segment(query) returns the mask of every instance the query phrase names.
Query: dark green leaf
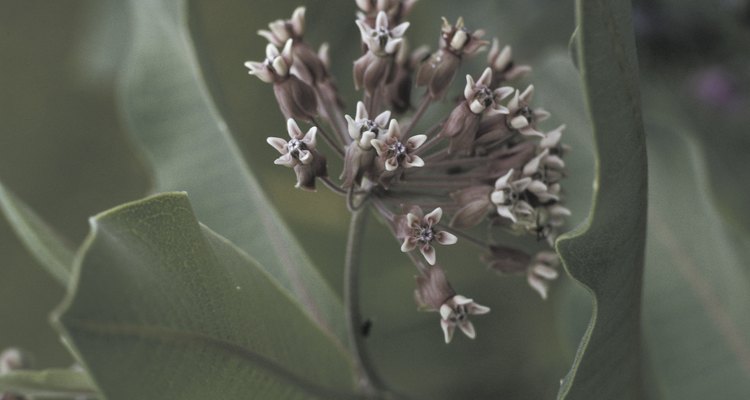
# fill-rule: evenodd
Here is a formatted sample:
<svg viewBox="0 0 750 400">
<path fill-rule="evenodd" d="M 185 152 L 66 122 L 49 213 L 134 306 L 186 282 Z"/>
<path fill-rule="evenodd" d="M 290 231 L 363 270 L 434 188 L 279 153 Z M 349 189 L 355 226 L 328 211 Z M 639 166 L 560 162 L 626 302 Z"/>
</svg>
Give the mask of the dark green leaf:
<svg viewBox="0 0 750 400">
<path fill-rule="evenodd" d="M 747 276 L 747 263 L 733 246 L 729 228 L 711 200 L 707 171 L 695 144 L 687 141 L 688 132 L 671 121 L 663 121 L 648 128 L 657 134 L 650 136 L 650 203 L 644 316 L 646 340 L 657 391 L 661 398 L 685 400 L 700 399 L 750 399 L 750 281 Z"/>
<path fill-rule="evenodd" d="M 29 251 L 46 270 L 58 281 L 64 286 L 68 284 L 73 263 L 74 253 L 70 246 L 48 225 L 0 182 L 0 209 L 4 214 L 18 236 Z"/>
<path fill-rule="evenodd" d="M 586 223 L 558 240 L 557 247 L 571 276 L 587 287 L 593 296 L 594 312 L 571 369 L 560 388 L 559 399 L 643 399 L 641 369 L 640 302 L 646 228 L 647 180 L 645 138 L 642 124 L 634 39 L 629 1 L 579 0 L 577 4 L 579 66 L 583 79 L 588 108 L 593 125 L 597 165 L 597 174 L 594 184 L 594 205 Z"/>
<path fill-rule="evenodd" d="M 256 262 L 225 239 L 198 224 L 185 194 L 171 193 L 124 205 L 92 218 L 92 231 L 85 244 L 75 271 L 76 283 L 60 310 L 58 325 L 109 400 L 142 398 L 164 400 L 233 399 L 318 399 L 347 398 L 353 383 L 349 358 Z"/>
<path fill-rule="evenodd" d="M 161 0 L 157 1 L 132 1 L 134 16 L 134 41 L 131 54 L 124 68 L 121 83 L 121 98 L 126 119 L 133 134 L 140 143 L 153 167 L 156 191 L 184 190 L 190 193 L 192 203 L 200 220 L 230 240 L 258 260 L 259 264 L 331 335 L 336 338 L 342 348 L 346 348 L 346 338 L 341 301 L 321 276 L 290 232 L 243 161 L 229 131 L 216 110 L 203 80 L 187 28 L 185 3 L 181 0 Z"/>
<path fill-rule="evenodd" d="M 88 397 L 95 397 L 99 393 L 91 380 L 85 372 L 66 369 L 53 369 L 40 371 L 24 370 L 13 371 L 0 375 L 0 394 L 5 393 L 10 393 L 41 398 L 46 397 L 75 397 L 79 396 Z"/>
</svg>

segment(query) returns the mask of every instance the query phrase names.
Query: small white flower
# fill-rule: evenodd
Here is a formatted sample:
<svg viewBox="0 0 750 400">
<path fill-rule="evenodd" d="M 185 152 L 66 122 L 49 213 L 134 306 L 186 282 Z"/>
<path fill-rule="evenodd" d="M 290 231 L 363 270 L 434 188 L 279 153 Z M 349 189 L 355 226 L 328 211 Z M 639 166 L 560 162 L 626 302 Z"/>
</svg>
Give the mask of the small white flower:
<svg viewBox="0 0 750 400">
<path fill-rule="evenodd" d="M 546 193 L 548 189 L 546 185 L 540 181 L 527 177 L 511 181 L 515 170 L 511 169 L 508 173 L 498 179 L 495 184 L 495 190 L 491 196 L 491 200 L 497 207 L 497 211 L 499 215 L 510 220 L 515 224 L 520 219 L 526 219 L 534 213 L 534 208 L 527 200 L 524 192 L 528 191 L 534 194 L 539 194 Z"/>
<path fill-rule="evenodd" d="M 549 282 L 558 278 L 559 274 L 557 269 L 560 264 L 560 260 L 556 253 L 549 251 L 541 251 L 535 256 L 527 270 L 527 281 L 532 288 L 539 293 L 543 300 L 548 297 Z"/>
<path fill-rule="evenodd" d="M 398 123 L 395 119 L 390 121 L 389 129 L 385 135 L 381 138 L 371 140 L 370 143 L 377 153 L 385 162 L 385 170 L 390 172 L 396 170 L 401 166 L 405 168 L 420 167 L 424 166 L 424 161 L 414 153 L 427 139 L 427 135 L 415 135 L 411 137 L 404 142 L 401 141 L 401 131 Z"/>
<path fill-rule="evenodd" d="M 492 69 L 486 68 L 483 73 L 476 82 L 470 74 L 466 76 L 466 85 L 464 91 L 464 95 L 469 107 L 474 114 L 481 114 L 487 111 L 489 115 L 498 114 L 509 114 L 509 109 L 499 103 L 499 102 L 513 93 L 513 89 L 509 87 L 503 87 L 493 90 L 489 89 L 492 79 Z"/>
<path fill-rule="evenodd" d="M 357 20 L 356 23 L 360 31 L 362 40 L 367 46 L 370 51 L 377 56 L 382 57 L 395 54 L 403 42 L 403 37 L 410 24 L 407 22 L 402 23 L 390 30 L 386 12 L 380 11 L 377 16 L 374 30 L 362 20 Z"/>
<path fill-rule="evenodd" d="M 286 20 L 281 19 L 271 22 L 268 30 L 260 30 L 256 33 L 265 38 L 271 43 L 278 47 L 280 47 L 290 39 L 300 40 L 304 34 L 305 22 L 305 7 L 297 7 L 294 11 L 290 19 Z"/>
<path fill-rule="evenodd" d="M 289 167 L 293 167 L 299 164 L 310 165 L 313 160 L 313 154 L 316 144 L 316 139 L 317 127 L 312 127 L 304 135 L 296 122 L 290 118 L 287 122 L 287 127 L 290 138 L 290 141 L 275 137 L 268 137 L 266 141 L 282 155 L 274 161 L 275 164 Z"/>
<path fill-rule="evenodd" d="M 348 132 L 351 138 L 364 150 L 368 150 L 372 148 L 371 141 L 380 137 L 383 133 L 387 131 L 391 113 L 390 111 L 384 111 L 372 120 L 370 119 L 364 104 L 361 101 L 357 103 L 357 111 L 354 119 L 348 115 L 345 116 L 347 122 Z"/>
<path fill-rule="evenodd" d="M 266 83 L 271 83 L 284 79 L 289 76 L 294 60 L 293 55 L 293 40 L 289 38 L 281 51 L 273 44 L 269 43 L 266 48 L 266 58 L 264 62 L 257 62 L 249 61 L 245 62 L 245 66 L 249 69 L 249 74 L 254 75 Z"/>
<path fill-rule="evenodd" d="M 406 215 L 405 223 L 407 226 L 402 230 L 408 232 L 407 236 L 403 238 L 403 242 L 401 248 L 401 252 L 410 252 L 418 247 L 425 259 L 430 265 L 434 265 L 436 261 L 436 256 L 435 251 L 432 245 L 435 241 L 443 245 L 449 245 L 457 243 L 457 237 L 449 232 L 441 231 L 436 231 L 434 227 L 438 224 L 442 216 L 442 209 L 438 207 L 428 214 L 424 216 L 420 207 L 415 207 L 412 211 Z"/>
<path fill-rule="evenodd" d="M 551 115 L 542 108 L 530 109 L 529 104 L 533 95 L 534 89 L 534 85 L 529 85 L 526 90 L 522 93 L 516 90 L 515 94 L 507 106 L 509 110 L 508 123 L 509 128 L 514 129 L 526 136 L 531 136 L 544 137 L 544 134 L 536 130 L 536 123 L 547 119 Z"/>
<path fill-rule="evenodd" d="M 468 337 L 472 339 L 476 338 L 476 333 L 473 323 L 468 319 L 469 315 L 479 315 L 488 313 L 491 310 L 487 307 L 476 303 L 472 300 L 461 295 L 455 295 L 441 306 L 439 311 L 441 316 L 441 327 L 444 333 L 445 343 L 450 343 L 453 337 L 456 326 Z"/>
</svg>

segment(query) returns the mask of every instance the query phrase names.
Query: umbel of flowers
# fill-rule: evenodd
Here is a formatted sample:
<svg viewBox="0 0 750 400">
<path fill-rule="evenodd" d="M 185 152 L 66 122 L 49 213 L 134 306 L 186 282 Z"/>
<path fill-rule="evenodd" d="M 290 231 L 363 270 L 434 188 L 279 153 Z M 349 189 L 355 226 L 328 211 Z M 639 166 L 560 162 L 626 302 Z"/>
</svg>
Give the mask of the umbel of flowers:
<svg viewBox="0 0 750 400">
<path fill-rule="evenodd" d="M 488 313 L 489 309 L 454 291 L 437 259 L 436 248 L 461 242 L 480 247 L 488 267 L 503 275 L 524 275 L 530 287 L 546 299 L 550 282 L 558 277 L 559 259 L 550 248 L 570 212 L 563 204 L 564 191 L 560 183 L 566 174 L 564 158 L 569 149 L 562 141 L 564 125 L 546 131 L 542 123 L 551 114 L 533 104 L 534 85 L 515 86 L 515 81 L 526 78 L 532 68 L 515 63 L 510 46 L 500 47 L 500 40 L 484 41 L 484 31 L 470 29 L 461 17 L 454 25 L 445 18 L 435 26 L 440 46 L 431 51 L 422 46 L 410 52 L 407 36 L 409 25 L 405 20 L 417 0 L 357 0 L 356 24 L 360 32 L 361 57 L 353 61 L 354 86 L 362 92 L 362 98 L 350 103 L 342 101 L 330 69 L 329 47 L 324 43 L 317 52 L 305 40 L 305 8 L 296 9 L 289 20 L 277 20 L 258 33 L 269 41 L 264 62 L 246 62 L 250 74 L 270 84 L 287 123 L 289 140 L 271 137 L 266 141 L 281 154 L 275 163 L 295 169 L 298 189 L 315 190 L 317 181 L 346 198 L 348 207 L 353 211 L 368 203 L 378 213 L 418 272 L 415 297 L 420 309 L 438 313 L 446 343 L 451 341 L 456 328 L 472 339 L 477 334 L 469 316 Z M 452 84 L 465 62 L 490 46 L 484 67 L 468 71 L 462 93 L 451 93 Z M 494 233 L 480 238 L 474 232 L 495 232 L 501 229 L 528 239 L 524 249 L 537 248 L 532 254 L 495 239 Z M 439 103 L 451 105 L 451 111 L 435 119 L 429 129 L 417 131 L 429 109 Z M 329 178 L 323 149 L 344 160 L 339 180 Z M 301 122 L 309 125 L 305 134 L 300 127 Z M 483 223 L 493 229 L 474 229 Z M 327 146 L 317 146 L 320 137 Z"/>
</svg>

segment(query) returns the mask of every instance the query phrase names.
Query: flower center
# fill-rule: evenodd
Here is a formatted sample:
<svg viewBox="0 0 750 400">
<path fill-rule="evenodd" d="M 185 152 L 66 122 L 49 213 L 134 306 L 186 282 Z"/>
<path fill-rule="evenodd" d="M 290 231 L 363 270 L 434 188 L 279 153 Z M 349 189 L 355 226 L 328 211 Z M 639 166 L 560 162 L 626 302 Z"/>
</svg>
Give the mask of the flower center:
<svg viewBox="0 0 750 400">
<path fill-rule="evenodd" d="M 394 153 L 396 157 L 402 157 L 406 155 L 407 150 L 405 146 L 400 142 L 397 141 L 397 142 L 389 146 L 389 149 Z"/>
<path fill-rule="evenodd" d="M 382 28 L 378 28 L 374 35 L 378 40 L 379 46 L 380 44 L 381 49 L 385 48 L 386 45 L 390 37 L 389 31 L 387 29 L 380 27 Z"/>
<path fill-rule="evenodd" d="M 480 102 L 481 105 L 486 108 L 492 105 L 494 101 L 494 97 L 492 92 L 489 88 L 485 86 L 478 90 L 475 96 L 476 101 Z"/>
<path fill-rule="evenodd" d="M 433 231 L 435 230 L 430 227 L 422 227 L 418 233 L 417 235 L 417 239 L 421 242 L 425 243 L 429 243 L 433 241 L 435 237 L 435 232 Z"/>
<path fill-rule="evenodd" d="M 461 322 L 467 319 L 468 317 L 468 311 L 466 305 L 458 305 L 454 310 L 454 315 L 450 318 L 452 322 Z"/>
<path fill-rule="evenodd" d="M 519 110 L 519 115 L 520 115 L 526 118 L 529 123 L 533 122 L 534 116 L 533 110 L 532 110 L 527 106 L 525 106 Z"/>
<path fill-rule="evenodd" d="M 287 149 L 289 153 L 293 158 L 298 159 L 299 159 L 299 152 L 303 150 L 307 150 L 307 147 L 305 143 L 297 139 L 291 139 L 287 144 Z"/>
<path fill-rule="evenodd" d="M 377 124 L 373 121 L 368 119 L 368 120 L 363 121 L 362 125 L 364 129 L 364 132 L 370 131 L 371 132 L 378 133 L 378 128 Z"/>
</svg>

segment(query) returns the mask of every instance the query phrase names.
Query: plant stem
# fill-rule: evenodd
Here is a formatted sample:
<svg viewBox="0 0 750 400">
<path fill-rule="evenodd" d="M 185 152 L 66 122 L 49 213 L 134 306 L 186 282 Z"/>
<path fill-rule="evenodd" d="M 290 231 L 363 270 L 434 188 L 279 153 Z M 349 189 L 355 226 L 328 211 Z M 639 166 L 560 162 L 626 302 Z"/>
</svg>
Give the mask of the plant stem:
<svg viewBox="0 0 750 400">
<path fill-rule="evenodd" d="M 344 282 L 344 300 L 349 338 L 354 360 L 358 381 L 357 383 L 361 392 L 369 398 L 378 398 L 386 393 L 385 386 L 377 374 L 366 350 L 362 331 L 363 321 L 360 313 L 359 292 L 359 269 L 361 265 L 361 255 L 365 229 L 370 208 L 366 206 L 361 209 L 353 212 L 349 229 L 345 261 Z"/>
</svg>

